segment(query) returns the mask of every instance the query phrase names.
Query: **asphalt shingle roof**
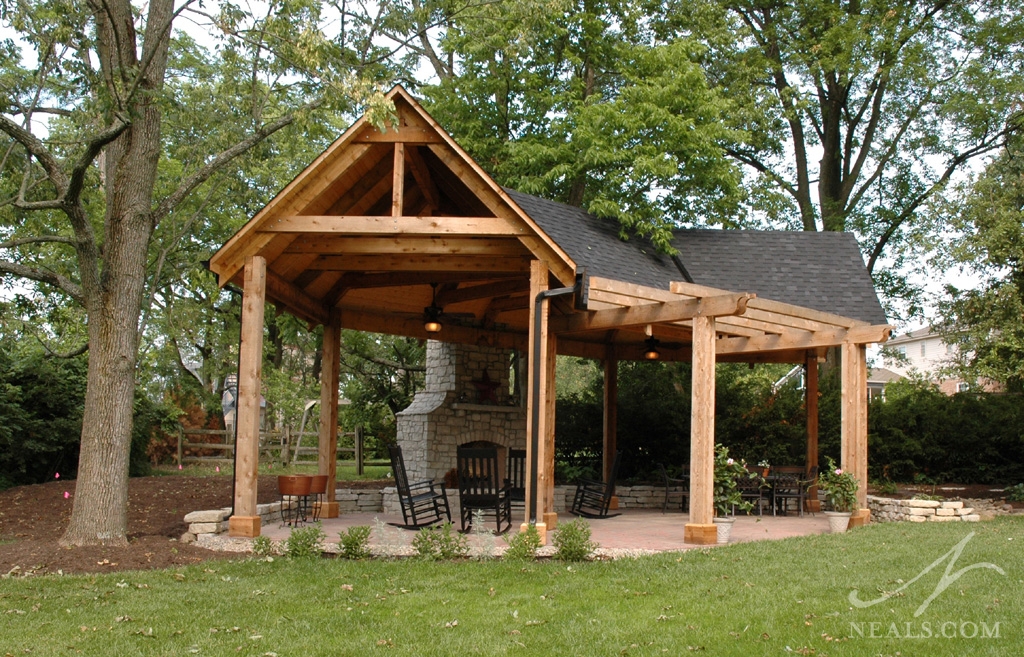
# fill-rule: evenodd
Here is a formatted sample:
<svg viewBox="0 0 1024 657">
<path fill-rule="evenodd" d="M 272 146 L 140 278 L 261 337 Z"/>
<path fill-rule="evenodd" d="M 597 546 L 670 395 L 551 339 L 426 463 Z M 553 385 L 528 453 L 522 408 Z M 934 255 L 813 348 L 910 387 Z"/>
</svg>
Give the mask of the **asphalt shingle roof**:
<svg viewBox="0 0 1024 657">
<path fill-rule="evenodd" d="M 679 253 L 674 257 L 658 254 L 650 244 L 634 237 L 626 241 L 620 240 L 618 226 L 614 221 L 599 219 L 578 208 L 506 189 L 512 198 L 578 265 L 586 267 L 590 274 L 667 290 L 671 281 L 687 280 L 699 284 L 737 292 L 752 292 L 763 298 L 785 302 L 876 324 L 888 323 L 854 237 L 850 233 L 786 231 L 708 230 L 689 229 L 676 231 L 673 244 Z"/>
</svg>

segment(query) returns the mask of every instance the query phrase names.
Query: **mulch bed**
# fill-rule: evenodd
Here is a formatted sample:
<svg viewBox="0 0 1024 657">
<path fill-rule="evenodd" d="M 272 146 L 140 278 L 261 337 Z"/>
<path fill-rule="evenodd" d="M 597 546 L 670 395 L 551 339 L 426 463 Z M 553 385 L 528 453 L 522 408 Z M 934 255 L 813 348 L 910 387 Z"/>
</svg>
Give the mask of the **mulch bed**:
<svg viewBox="0 0 1024 657">
<path fill-rule="evenodd" d="M 212 551 L 177 541 L 188 527 L 182 519 L 190 511 L 230 507 L 232 499 L 232 478 L 228 476 L 200 477 L 176 476 L 130 478 L 128 519 L 129 545 L 122 548 L 101 546 L 78 548 L 62 548 L 57 544 L 70 518 L 76 481 L 64 480 L 0 491 L 0 574 L 109 572 L 122 570 L 161 569 L 214 559 L 235 558 L 239 555 Z M 277 500 L 276 475 L 259 475 L 258 503 L 268 503 Z M 389 484 L 388 480 L 348 482 L 344 486 L 352 488 L 380 488 Z M 65 490 L 73 497 L 65 500 Z"/>
</svg>

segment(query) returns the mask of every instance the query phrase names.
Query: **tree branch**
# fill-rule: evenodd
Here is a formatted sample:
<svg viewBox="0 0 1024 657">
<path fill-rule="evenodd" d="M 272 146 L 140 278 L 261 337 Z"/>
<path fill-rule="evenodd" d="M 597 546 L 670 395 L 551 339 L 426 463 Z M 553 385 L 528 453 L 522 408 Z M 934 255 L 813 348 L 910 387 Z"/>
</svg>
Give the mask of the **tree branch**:
<svg viewBox="0 0 1024 657">
<path fill-rule="evenodd" d="M 63 196 L 68 187 L 69 181 L 60 166 L 60 162 L 49 152 L 44 143 L 27 130 L 0 113 L 0 130 L 22 145 L 41 165 L 46 172 L 48 177 L 57 189 L 58 198 Z"/>
<path fill-rule="evenodd" d="M 50 285 L 67 294 L 80 304 L 84 305 L 85 299 L 84 293 L 81 287 L 69 279 L 59 274 L 45 270 L 27 266 L 4 260 L 0 260 L 0 273 L 9 274 Z"/>
<path fill-rule="evenodd" d="M 13 239 L 6 242 L 0 242 L 0 249 L 4 249 L 15 248 L 21 245 L 39 243 L 61 243 L 73 245 L 76 243 L 74 239 L 63 236 L 48 236 L 47 235 Z"/>
<path fill-rule="evenodd" d="M 67 188 L 62 195 L 63 205 L 77 204 L 83 187 L 85 174 L 102 149 L 125 131 L 132 124 L 117 113 L 113 123 L 103 131 L 88 140 L 86 148 L 74 166 Z"/>
</svg>

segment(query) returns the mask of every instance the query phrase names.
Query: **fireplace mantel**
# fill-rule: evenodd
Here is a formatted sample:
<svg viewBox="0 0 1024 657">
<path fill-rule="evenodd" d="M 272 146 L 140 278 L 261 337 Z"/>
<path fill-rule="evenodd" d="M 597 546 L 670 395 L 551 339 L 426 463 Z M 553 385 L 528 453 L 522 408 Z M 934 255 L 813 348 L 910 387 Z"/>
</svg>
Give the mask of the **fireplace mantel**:
<svg viewBox="0 0 1024 657">
<path fill-rule="evenodd" d="M 452 410 L 459 410 L 479 412 L 514 413 L 523 412 L 522 406 L 505 406 L 489 404 L 478 404 L 459 402 L 451 405 Z"/>
</svg>

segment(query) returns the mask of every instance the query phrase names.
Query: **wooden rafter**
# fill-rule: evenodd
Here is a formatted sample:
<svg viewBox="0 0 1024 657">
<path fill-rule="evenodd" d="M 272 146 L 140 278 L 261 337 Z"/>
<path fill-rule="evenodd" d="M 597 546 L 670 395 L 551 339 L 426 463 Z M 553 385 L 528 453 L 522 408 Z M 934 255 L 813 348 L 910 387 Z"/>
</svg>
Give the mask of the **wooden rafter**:
<svg viewBox="0 0 1024 657">
<path fill-rule="evenodd" d="M 391 217 L 403 217 L 405 194 L 405 186 L 404 182 L 405 174 L 405 144 L 402 142 L 396 142 L 394 146 L 392 188 L 392 206 Z"/>
<path fill-rule="evenodd" d="M 412 146 L 407 148 L 405 154 L 414 178 L 420 191 L 426 200 L 430 213 L 436 212 L 440 207 L 440 197 L 437 188 L 422 156 L 417 146 Z"/>
<path fill-rule="evenodd" d="M 458 237 L 514 236 L 519 238 L 525 234 L 525 228 L 515 225 L 506 218 L 487 217 L 435 216 L 430 217 L 416 216 L 395 217 L 338 215 L 294 215 L 282 217 L 261 228 L 259 232 L 311 234 L 358 235 L 400 235 L 407 236 L 440 235 Z"/>
<path fill-rule="evenodd" d="M 651 324 L 674 322 L 700 316 L 712 316 L 741 314 L 753 295 L 747 294 L 726 294 L 702 299 L 690 299 L 659 303 L 640 304 L 617 309 L 593 311 L 551 320 L 551 329 L 557 333 L 568 333 Z"/>
<path fill-rule="evenodd" d="M 394 271 L 449 272 L 521 272 L 528 271 L 529 257 L 485 257 L 454 255 L 408 255 L 359 255 L 355 256 L 335 255 L 321 255 L 308 266 L 313 269 L 325 269 L 343 271 L 385 272 Z"/>
<path fill-rule="evenodd" d="M 300 253 L 364 255 L 416 254 L 502 256 L 528 256 L 528 252 L 516 238 L 496 238 L 432 237 L 427 236 L 419 237 L 362 237 L 310 235 L 303 235 L 296 238 L 286 249 L 286 253 Z"/>
</svg>

